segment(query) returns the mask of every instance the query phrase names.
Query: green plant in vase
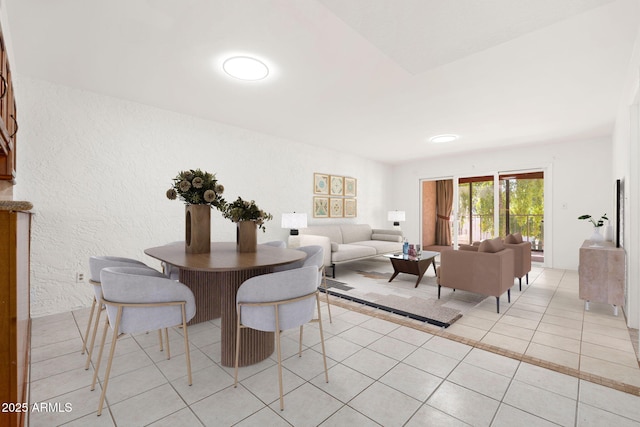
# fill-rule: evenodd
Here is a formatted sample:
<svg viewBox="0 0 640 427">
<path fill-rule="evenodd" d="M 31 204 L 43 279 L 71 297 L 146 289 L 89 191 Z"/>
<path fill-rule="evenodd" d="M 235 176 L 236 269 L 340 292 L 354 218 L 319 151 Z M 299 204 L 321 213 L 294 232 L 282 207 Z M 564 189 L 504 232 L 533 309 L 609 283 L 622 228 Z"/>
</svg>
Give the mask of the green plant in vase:
<svg viewBox="0 0 640 427">
<path fill-rule="evenodd" d="M 236 223 L 243 221 L 254 221 L 258 227 L 264 231 L 266 230 L 264 223 L 274 218 L 272 215 L 260 209 L 253 200 L 249 201 L 246 201 L 239 197 L 234 202 L 226 204 L 222 211 L 224 217 Z"/>
</svg>

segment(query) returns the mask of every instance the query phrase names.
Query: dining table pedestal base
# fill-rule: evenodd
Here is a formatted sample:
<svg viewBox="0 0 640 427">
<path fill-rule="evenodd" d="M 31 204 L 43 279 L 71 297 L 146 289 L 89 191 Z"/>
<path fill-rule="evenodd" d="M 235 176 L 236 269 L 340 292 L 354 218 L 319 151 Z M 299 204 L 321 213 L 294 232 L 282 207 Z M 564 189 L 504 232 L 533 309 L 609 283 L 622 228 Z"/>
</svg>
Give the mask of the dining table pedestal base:
<svg viewBox="0 0 640 427">
<path fill-rule="evenodd" d="M 193 291 L 196 303 L 196 314 L 189 324 L 194 324 L 221 318 L 221 365 L 229 367 L 235 367 L 236 328 L 236 294 L 241 284 L 248 279 L 255 276 L 272 272 L 272 268 L 255 268 L 237 271 L 225 271 L 217 272 L 184 270 L 180 270 L 180 281 Z M 242 330 L 241 339 L 241 347 L 242 351 L 239 361 L 239 366 L 246 366 L 257 363 L 269 357 L 274 351 L 275 336 L 273 332 L 264 332 L 247 328 Z"/>
<path fill-rule="evenodd" d="M 306 253 L 298 250 L 274 247 L 269 245 L 257 245 L 256 252 L 244 253 L 238 251 L 236 242 L 211 242 L 209 253 L 187 253 L 183 242 L 175 242 L 167 245 L 145 249 L 145 254 L 156 259 L 177 267 L 180 271 L 179 280 L 193 291 L 196 304 L 196 315 L 189 324 L 195 324 L 220 318 L 221 340 L 221 365 L 233 368 L 235 361 L 237 315 L 236 310 L 236 294 L 243 282 L 252 277 L 273 272 L 274 266 L 283 266 L 306 258 Z M 246 366 L 260 362 L 273 354 L 275 347 L 275 333 L 259 331 L 246 328 L 242 332 L 239 366 Z"/>
</svg>

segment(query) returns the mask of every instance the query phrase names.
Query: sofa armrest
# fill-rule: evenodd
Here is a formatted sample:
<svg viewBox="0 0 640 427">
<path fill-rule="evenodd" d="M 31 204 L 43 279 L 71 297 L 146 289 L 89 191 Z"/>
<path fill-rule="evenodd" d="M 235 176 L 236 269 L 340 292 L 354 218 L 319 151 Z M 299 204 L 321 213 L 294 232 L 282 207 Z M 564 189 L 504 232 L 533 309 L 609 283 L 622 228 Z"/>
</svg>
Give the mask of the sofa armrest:
<svg viewBox="0 0 640 427">
<path fill-rule="evenodd" d="M 372 229 L 372 235 L 371 240 L 379 240 L 397 242 L 402 242 L 403 236 L 402 230 L 392 229 Z"/>
<path fill-rule="evenodd" d="M 531 271 L 531 242 L 523 242 L 521 243 L 504 243 L 505 247 L 512 249 L 514 252 L 514 272 L 515 276 L 520 278 Z"/>
<path fill-rule="evenodd" d="M 299 234 L 299 240 L 300 246 L 304 246 L 317 245 L 322 246 L 323 250 L 324 264 L 327 267 L 332 265 L 331 256 L 332 258 L 332 247 L 331 243 L 330 238 L 326 236 L 305 234 L 307 235 Z"/>
</svg>

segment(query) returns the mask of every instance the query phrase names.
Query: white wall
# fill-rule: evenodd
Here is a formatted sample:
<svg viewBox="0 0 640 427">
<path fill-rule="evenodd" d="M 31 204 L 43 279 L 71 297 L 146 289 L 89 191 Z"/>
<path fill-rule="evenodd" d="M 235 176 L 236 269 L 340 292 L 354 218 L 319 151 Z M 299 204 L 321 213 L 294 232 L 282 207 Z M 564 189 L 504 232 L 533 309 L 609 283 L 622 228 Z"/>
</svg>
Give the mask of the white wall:
<svg viewBox="0 0 640 427">
<path fill-rule="evenodd" d="M 259 206 L 274 215 L 265 234 L 259 233 L 259 242 L 287 239 L 288 231 L 280 228 L 281 212 L 308 212 L 310 223 L 330 222 L 312 218 L 313 172 L 321 172 L 351 176 L 358 179 L 358 218 L 343 221 L 365 223 L 378 227 L 387 226 L 385 201 L 391 197 L 391 167 L 357 157 L 280 139 L 262 134 L 113 98 L 56 85 L 22 76 L 18 94 L 20 116 L 16 200 L 29 200 L 35 205 L 32 238 L 32 316 L 36 317 L 90 305 L 92 292 L 89 285 L 75 283 L 76 272 L 88 273 L 88 258 L 92 255 L 106 254 L 133 257 L 159 268 L 159 263 L 143 254 L 144 249 L 184 238 L 184 203 L 166 199 L 165 193 L 180 170 L 197 167 L 215 174 L 224 187 L 227 201 L 241 196 L 245 199 L 255 199 Z M 216 212 L 212 212 L 212 240 L 234 241 L 235 225 Z"/>
<path fill-rule="evenodd" d="M 622 95 L 613 136 L 612 179 L 624 179 L 624 232 L 623 245 L 626 251 L 627 263 L 627 286 L 625 311 L 628 326 L 636 329 L 640 327 L 640 267 L 637 261 L 640 250 L 640 229 L 638 225 L 640 221 L 640 173 L 638 169 L 640 156 L 640 28 L 636 37 L 632 56 L 625 81 L 625 91 Z"/>
<path fill-rule="evenodd" d="M 552 254 L 550 260 L 545 260 L 547 266 L 558 268 L 577 270 L 579 249 L 583 241 L 593 233 L 587 222 L 577 220 L 578 215 L 589 214 L 598 217 L 604 213 L 613 215 L 613 194 L 616 181 L 611 179 L 611 139 L 602 139 L 537 145 L 458 155 L 408 163 L 394 168 L 395 207 L 407 211 L 407 220 L 402 227 L 407 236 L 417 242 L 420 234 L 420 209 L 419 180 L 426 179 L 459 176 L 489 175 L 497 172 L 546 168 L 549 173 L 545 175 L 547 181 L 545 199 L 545 208 L 550 214 L 545 223 L 545 231 L 552 231 L 551 241 L 546 233 L 545 248 Z"/>
</svg>

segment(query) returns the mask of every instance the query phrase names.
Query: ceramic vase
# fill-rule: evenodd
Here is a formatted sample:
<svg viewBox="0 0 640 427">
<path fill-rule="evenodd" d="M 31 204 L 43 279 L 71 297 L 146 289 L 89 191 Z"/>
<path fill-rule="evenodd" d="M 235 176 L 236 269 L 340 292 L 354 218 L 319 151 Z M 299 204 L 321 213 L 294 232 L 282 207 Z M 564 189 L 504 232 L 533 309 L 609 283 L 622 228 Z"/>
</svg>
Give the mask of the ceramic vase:
<svg viewBox="0 0 640 427">
<path fill-rule="evenodd" d="M 604 240 L 604 236 L 600 233 L 600 228 L 602 227 L 594 227 L 594 231 L 590 239 L 590 240 L 594 246 L 599 246 L 600 243 Z"/>
<path fill-rule="evenodd" d="M 211 206 L 204 204 L 198 205 L 187 205 L 185 212 L 185 251 L 188 253 L 210 253 L 211 219 Z"/>
<path fill-rule="evenodd" d="M 253 221 L 239 221 L 237 224 L 237 250 L 242 253 L 253 252 L 257 252 L 257 224 Z"/>
</svg>

